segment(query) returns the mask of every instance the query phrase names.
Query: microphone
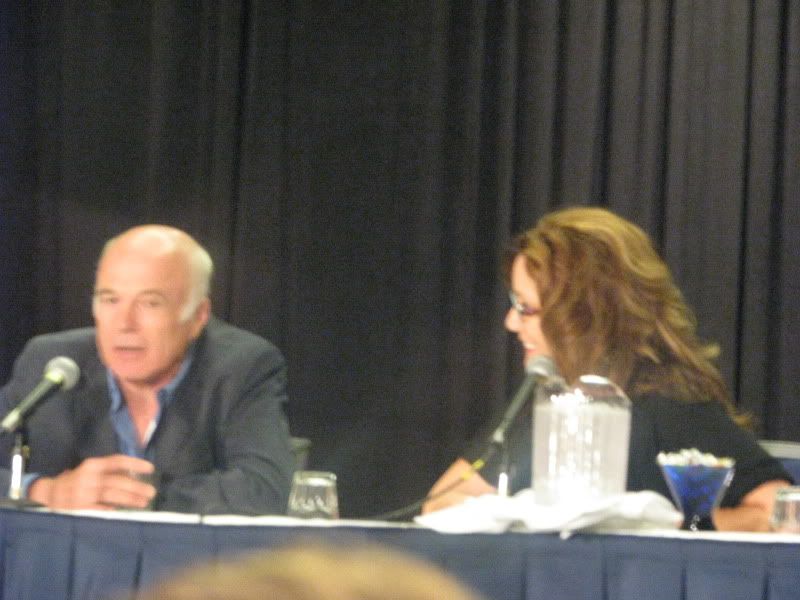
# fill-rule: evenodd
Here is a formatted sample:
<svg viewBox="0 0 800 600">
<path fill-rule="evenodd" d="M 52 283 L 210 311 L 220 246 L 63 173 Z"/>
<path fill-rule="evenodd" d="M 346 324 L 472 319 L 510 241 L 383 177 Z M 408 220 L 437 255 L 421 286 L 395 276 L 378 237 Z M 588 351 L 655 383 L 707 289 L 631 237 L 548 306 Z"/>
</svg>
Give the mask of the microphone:
<svg viewBox="0 0 800 600">
<path fill-rule="evenodd" d="M 508 429 L 515 420 L 520 411 L 526 403 L 533 389 L 537 384 L 547 381 L 556 376 L 556 369 L 553 360 L 549 357 L 540 355 L 533 358 L 525 365 L 526 376 L 509 405 L 500 423 L 494 431 L 490 439 L 492 445 L 501 446 L 505 445 L 505 436 Z"/>
<path fill-rule="evenodd" d="M 36 386 L 0 423 L 0 429 L 9 432 L 13 432 L 21 426 L 26 416 L 34 410 L 38 404 L 59 390 L 70 390 L 77 382 L 80 375 L 80 369 L 74 360 L 64 356 L 59 356 L 50 360 L 45 367 L 42 378 Z"/>
<path fill-rule="evenodd" d="M 470 469 L 441 489 L 399 509 L 377 515 L 371 518 L 375 520 L 390 520 L 407 515 L 421 507 L 425 502 L 445 495 L 479 472 L 498 448 L 502 448 L 505 444 L 505 434 L 528 399 L 534 387 L 538 384 L 548 382 L 563 382 L 562 378 L 557 375 L 555 365 L 551 358 L 544 356 L 536 356 L 525 365 L 526 377 L 510 403 L 501 422 L 492 435 L 488 446 L 484 454 L 470 465 Z M 501 473 L 504 482 L 498 485 L 498 493 L 503 496 L 507 494 L 507 474 Z M 505 490 L 501 489 L 505 485 Z"/>
</svg>

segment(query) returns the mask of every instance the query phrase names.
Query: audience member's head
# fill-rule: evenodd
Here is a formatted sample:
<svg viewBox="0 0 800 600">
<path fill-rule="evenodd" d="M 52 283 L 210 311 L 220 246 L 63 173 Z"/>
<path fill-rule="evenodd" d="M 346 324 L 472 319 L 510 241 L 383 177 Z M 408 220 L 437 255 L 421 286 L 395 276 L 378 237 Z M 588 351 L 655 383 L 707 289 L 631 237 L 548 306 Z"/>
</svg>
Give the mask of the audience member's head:
<svg viewBox="0 0 800 600">
<path fill-rule="evenodd" d="M 312 543 L 284 548 L 188 569 L 137 596 L 141 600 L 260 600 L 264 599 L 303 600 L 479 600 L 480 596 L 470 591 L 442 570 L 424 561 L 381 546 L 370 545 L 337 547 Z"/>
</svg>

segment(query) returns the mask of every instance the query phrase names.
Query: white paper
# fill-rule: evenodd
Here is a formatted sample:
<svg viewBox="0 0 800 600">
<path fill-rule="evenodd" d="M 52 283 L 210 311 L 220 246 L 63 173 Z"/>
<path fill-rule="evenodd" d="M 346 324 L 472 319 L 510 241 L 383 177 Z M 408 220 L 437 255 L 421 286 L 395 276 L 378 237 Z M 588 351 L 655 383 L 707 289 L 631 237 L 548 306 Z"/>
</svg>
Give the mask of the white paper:
<svg viewBox="0 0 800 600">
<path fill-rule="evenodd" d="M 506 531 L 557 532 L 564 534 L 586 529 L 596 530 L 643 529 L 677 529 L 681 525 L 683 518 L 668 499 L 652 491 L 630 492 L 602 499 L 572 504 L 540 505 L 536 503 L 532 490 L 527 489 L 511 497 L 488 495 L 467 499 L 464 503 L 414 518 L 418 524 L 443 533 L 498 533 Z"/>
</svg>

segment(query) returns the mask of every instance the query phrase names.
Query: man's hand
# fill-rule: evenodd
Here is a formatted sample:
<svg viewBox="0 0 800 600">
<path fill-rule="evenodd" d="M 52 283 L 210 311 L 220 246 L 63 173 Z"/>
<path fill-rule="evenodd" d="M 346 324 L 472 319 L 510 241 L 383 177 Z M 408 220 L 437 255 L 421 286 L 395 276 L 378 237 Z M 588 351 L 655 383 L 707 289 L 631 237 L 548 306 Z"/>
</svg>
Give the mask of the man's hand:
<svg viewBox="0 0 800 600">
<path fill-rule="evenodd" d="M 154 470 L 152 463 L 135 457 L 118 454 L 102 457 L 88 458 L 74 469 L 65 471 L 55 477 L 42 477 L 35 480 L 28 490 L 28 499 L 54 509 L 105 509 L 122 508 L 145 509 L 156 494 L 155 486 L 135 478 L 150 476 Z"/>
</svg>

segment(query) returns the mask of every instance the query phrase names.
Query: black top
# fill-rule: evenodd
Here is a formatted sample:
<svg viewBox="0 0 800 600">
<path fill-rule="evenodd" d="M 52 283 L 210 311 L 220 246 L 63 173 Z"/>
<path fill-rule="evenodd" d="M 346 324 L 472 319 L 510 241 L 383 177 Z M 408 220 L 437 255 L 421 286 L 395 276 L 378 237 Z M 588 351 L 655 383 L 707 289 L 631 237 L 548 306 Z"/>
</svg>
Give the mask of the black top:
<svg viewBox="0 0 800 600">
<path fill-rule="evenodd" d="M 772 457 L 759 445 L 754 436 L 737 425 L 718 402 L 686 402 L 651 394 L 632 398 L 631 431 L 629 450 L 627 487 L 629 491 L 652 490 L 672 499 L 656 459 L 658 452 L 672 452 L 687 448 L 693 448 L 722 457 L 731 457 L 736 461 L 734 476 L 729 488 L 722 500 L 721 506 L 731 507 L 737 505 L 747 493 L 762 483 L 775 479 L 792 481 L 791 477 L 778 460 Z M 531 411 L 529 407 L 519 415 L 506 437 L 509 456 L 509 489 L 512 493 L 531 486 Z M 490 484 L 496 485 L 503 453 L 497 452 L 490 458 L 480 474 Z M 464 456 L 472 462 L 485 453 L 491 429 L 471 443 Z"/>
</svg>

